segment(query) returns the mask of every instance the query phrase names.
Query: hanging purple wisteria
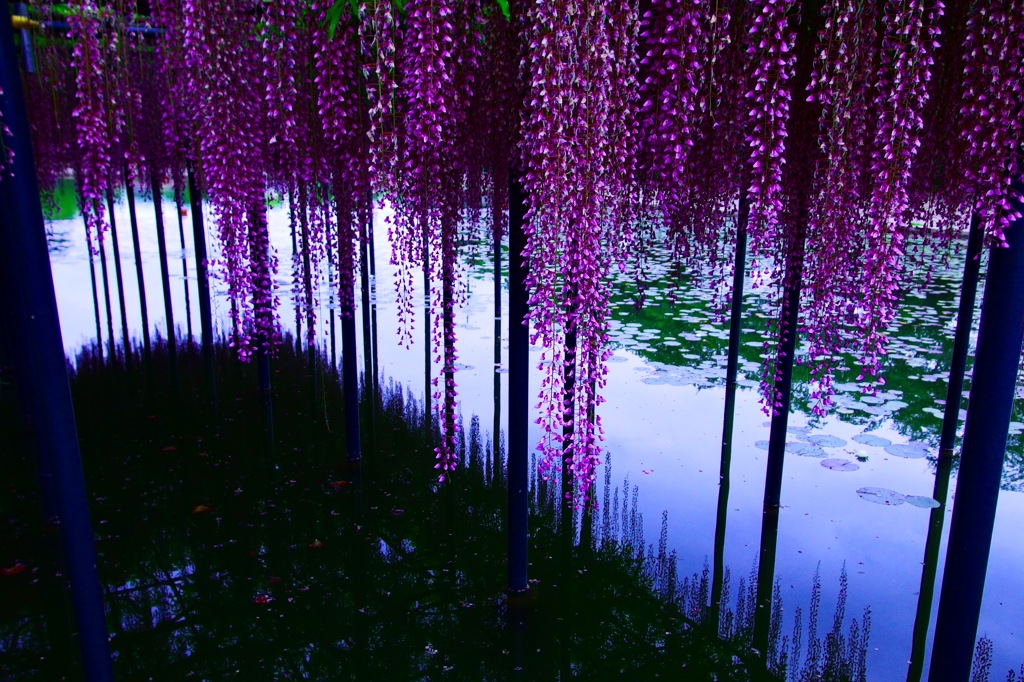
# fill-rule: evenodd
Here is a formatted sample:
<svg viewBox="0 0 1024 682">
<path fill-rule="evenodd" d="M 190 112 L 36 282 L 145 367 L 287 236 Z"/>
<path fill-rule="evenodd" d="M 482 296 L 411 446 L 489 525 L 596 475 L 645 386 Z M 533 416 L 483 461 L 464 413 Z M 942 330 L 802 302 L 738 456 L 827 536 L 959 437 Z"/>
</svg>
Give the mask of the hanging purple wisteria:
<svg viewBox="0 0 1024 682">
<path fill-rule="evenodd" d="M 106 190 L 147 175 L 181 189 L 186 163 L 195 169 L 213 212 L 220 246 L 215 269 L 227 284 L 240 357 L 272 347 L 279 335 L 267 221 L 267 193 L 288 195 L 299 247 L 292 265 L 297 308 L 313 345 L 322 262 L 336 253 L 342 315 L 352 314 L 357 244 L 372 215 L 371 189 L 395 211 L 390 226 L 402 344 L 411 341 L 417 277 L 425 266 L 434 296 L 430 302 L 440 431 L 436 465 L 442 478 L 457 465 L 455 309 L 463 296 L 458 284 L 460 231 L 490 208 L 494 239 L 501 239 L 510 166 L 521 177 L 528 196 L 528 260 L 533 341 L 545 347 L 539 419 L 544 428 L 542 471 L 563 465 L 584 497 L 599 456 L 610 266 L 635 263 L 653 248 L 666 247 L 684 269 L 727 275 L 732 246 L 745 217 L 758 276 L 778 290 L 780 319 L 785 288 L 800 290 L 798 323 L 772 325 L 766 343 L 765 407 L 778 409 L 773 386 L 779 338 L 802 335 L 815 413 L 825 413 L 831 402 L 831 359 L 840 351 L 856 351 L 866 391 L 882 385 L 888 330 L 904 287 L 908 259 L 940 258 L 972 212 L 979 216 L 991 241 L 998 244 L 1020 198 L 1014 184 L 1021 179 L 1024 0 L 982 0 L 945 9 L 939 0 L 756 0 L 652 0 L 641 15 L 636 0 L 543 0 L 503 3 L 492 0 L 228 0 L 152 0 L 152 17 L 138 19 L 135 3 L 77 0 L 69 7 L 67 32 L 46 33 L 37 43 L 37 71 L 27 79 L 36 163 L 44 189 L 74 171 L 90 240 L 103 237 Z M 159 31 L 128 31 L 130 21 Z M 38 19 L 52 19 L 51 7 L 41 6 Z"/>
<path fill-rule="evenodd" d="M 595 412 L 605 380 L 605 361 L 610 353 L 606 345 L 610 258 L 629 237 L 630 222 L 627 210 L 632 182 L 633 113 L 630 106 L 636 80 L 636 43 L 639 18 L 635 4 L 625 1 L 600 3 L 568 0 L 534 4 L 528 12 L 529 48 L 525 69 L 529 83 L 522 132 L 523 184 L 529 198 L 527 218 L 527 253 L 533 342 L 544 346 L 539 423 L 544 427 L 544 438 L 540 445 L 542 476 L 561 463 L 563 476 L 571 476 L 583 499 L 590 487 L 599 458 L 600 418 Z"/>
</svg>

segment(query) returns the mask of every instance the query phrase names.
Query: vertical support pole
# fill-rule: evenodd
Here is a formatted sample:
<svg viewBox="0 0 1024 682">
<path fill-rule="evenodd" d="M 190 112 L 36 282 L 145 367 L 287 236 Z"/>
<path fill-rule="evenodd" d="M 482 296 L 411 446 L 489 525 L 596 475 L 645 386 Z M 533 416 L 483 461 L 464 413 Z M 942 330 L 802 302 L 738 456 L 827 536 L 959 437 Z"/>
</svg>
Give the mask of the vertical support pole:
<svg viewBox="0 0 1024 682">
<path fill-rule="evenodd" d="M 365 225 L 362 212 L 357 211 L 353 213 L 342 211 L 340 204 L 337 209 L 338 237 L 339 300 L 341 323 L 342 351 L 342 383 L 344 403 L 347 460 L 351 465 L 361 462 L 361 440 L 359 410 L 358 371 L 356 344 L 355 294 L 354 288 L 355 256 L 356 245 L 365 243 L 361 238 L 359 226 L 353 226 L 352 221 L 356 220 Z M 363 301 L 365 307 L 368 297 L 368 292 L 363 281 Z M 366 375 L 365 380 L 368 385 L 372 378 Z M 340 191 L 336 188 L 335 197 L 341 196 Z M 364 346 L 369 341 L 364 337 Z M 369 407 L 373 410 L 372 401 Z"/>
<path fill-rule="evenodd" d="M 102 281 L 104 297 L 106 317 L 108 344 L 108 360 L 114 362 L 117 358 L 116 345 L 113 328 L 113 315 L 110 291 L 110 280 L 108 271 L 105 246 L 103 238 L 98 238 L 97 242 L 99 250 Z"/>
<path fill-rule="evenodd" d="M 191 316 L 191 307 L 187 259 L 183 215 L 183 203 L 182 190 L 179 184 L 179 175 L 175 172 L 174 189 L 175 208 L 177 215 L 181 253 L 181 262 L 183 274 L 187 343 L 193 343 L 193 332 Z"/>
<path fill-rule="evenodd" d="M 113 190 L 108 188 L 107 192 L 108 222 L 110 226 L 110 231 L 119 305 L 120 319 L 122 330 L 125 365 L 130 371 L 132 364 L 133 350 L 128 326 L 124 290 L 124 286 L 114 209 Z"/>
<path fill-rule="evenodd" d="M 307 190 L 304 184 L 299 185 L 299 218 L 301 233 L 303 294 L 307 308 L 306 324 L 307 328 L 305 342 L 308 369 L 311 377 L 311 390 L 314 407 L 313 411 L 314 415 L 318 413 L 317 406 L 320 400 L 319 366 L 315 333 L 312 316 L 313 293 L 309 238 L 309 224 Z"/>
<path fill-rule="evenodd" d="M 424 294 L 424 343 L 425 391 L 424 395 L 425 415 L 425 435 L 427 443 L 431 444 L 433 436 L 432 387 L 431 376 L 431 315 L 430 311 L 431 303 L 431 287 L 429 267 L 429 260 L 430 256 L 428 234 L 427 219 L 425 214 L 422 218 L 421 227 L 423 231 L 422 244 Z"/>
<path fill-rule="evenodd" d="M 367 191 L 365 209 L 365 216 L 360 216 L 360 264 L 362 304 L 362 329 L 364 353 L 364 384 L 366 392 L 366 401 L 368 412 L 367 444 L 369 453 L 374 453 L 375 423 L 378 402 L 377 393 L 379 389 L 376 370 L 376 352 L 377 340 L 375 332 L 376 317 L 375 306 L 376 300 L 373 251 L 373 211 L 374 203 L 372 191 Z"/>
<path fill-rule="evenodd" d="M 799 305 L 804 260 L 806 207 L 801 207 L 796 223 L 796 231 L 789 246 L 786 266 L 783 307 L 781 313 L 781 331 L 774 388 L 779 406 L 773 413 L 770 430 L 768 456 L 763 503 L 763 510 L 758 569 L 757 599 L 754 622 L 754 646 L 765 658 L 765 665 L 769 664 L 770 629 L 773 589 L 786 436 L 791 400 L 792 379 L 799 313 Z"/>
<path fill-rule="evenodd" d="M 143 342 L 144 361 L 148 366 L 151 355 L 151 348 L 147 301 L 137 218 L 134 187 L 129 172 L 127 164 L 123 168 L 124 181 L 126 190 L 126 196 L 129 212 L 130 225 L 132 233 L 134 259 L 139 292 Z"/>
<path fill-rule="evenodd" d="M 176 335 L 170 284 L 170 276 L 162 208 L 162 185 L 158 169 L 154 165 L 150 170 L 151 189 L 152 189 L 157 238 L 160 261 L 162 286 L 167 330 L 168 356 L 173 382 L 177 381 Z"/>
<path fill-rule="evenodd" d="M 938 560 L 948 495 L 950 471 L 965 377 L 967 358 L 978 284 L 983 235 L 979 216 L 975 212 L 971 218 L 962 285 L 953 344 L 950 370 L 933 494 L 933 498 L 939 502 L 939 506 L 931 510 L 924 554 L 923 568 L 909 662 L 907 682 L 917 682 L 921 679 L 935 585 Z"/>
<path fill-rule="evenodd" d="M 454 299 L 455 265 L 457 258 L 457 217 L 453 215 L 445 215 L 442 220 L 441 252 L 442 284 L 442 311 L 440 332 L 442 341 L 442 404 L 438 406 L 439 416 L 442 421 L 447 450 L 454 453 L 457 449 L 455 390 L 455 363 L 456 357 L 454 332 L 455 322 L 455 303 Z M 454 491 L 450 491 L 449 496 L 454 495 Z"/>
<path fill-rule="evenodd" d="M 201 191 L 195 177 L 191 162 L 187 162 L 186 169 L 192 224 L 194 249 L 200 317 L 202 354 L 206 378 L 207 389 L 213 412 L 214 423 L 219 424 L 217 393 L 215 367 L 213 325 L 206 243 L 206 238 Z"/>
<path fill-rule="evenodd" d="M 496 183 L 493 191 L 492 202 L 493 250 L 494 337 L 493 416 L 492 428 L 491 470 L 494 471 L 499 458 L 500 448 L 501 420 L 501 374 L 500 369 L 502 358 L 501 345 L 502 333 L 502 285 L 501 272 L 502 254 L 501 250 L 502 236 L 499 194 L 502 188 Z"/>
<path fill-rule="evenodd" d="M 508 589 L 511 594 L 522 593 L 528 589 L 528 485 L 529 373 L 528 294 L 525 281 L 527 268 L 525 257 L 526 240 L 525 225 L 526 209 L 524 189 L 515 174 L 510 174 L 509 193 L 510 276 L 509 313 L 509 438 L 507 482 L 508 490 L 507 530 L 508 534 Z"/>
<path fill-rule="evenodd" d="M 68 378 L 31 145 L 29 129 L 8 3 L 0 3 L 0 102 L 4 122 L 12 134 L 3 142 L 14 152 L 9 174 L 0 184 L 0 261 L 10 286 L 3 286 L 4 309 L 11 310 L 13 319 L 4 326 L 20 337 L 16 345 L 29 353 L 18 361 L 31 381 L 20 382 L 19 389 L 33 413 L 36 426 L 35 438 L 40 458 L 52 471 L 57 509 L 61 522 L 61 535 L 85 676 L 88 682 L 113 680 L 102 596 Z"/>
<path fill-rule="evenodd" d="M 742 302 L 744 286 L 747 242 L 747 224 L 749 216 L 749 205 L 744 184 L 739 201 L 730 320 L 722 443 L 720 467 L 720 477 L 714 545 L 711 593 L 711 612 L 710 629 L 717 634 L 719 630 L 724 576 L 724 552 L 730 483 L 730 479 L 738 369 L 740 338 L 742 330 Z"/>
<path fill-rule="evenodd" d="M 1024 219 L 1018 219 L 1006 229 L 1007 248 L 992 247 L 982 306 L 969 403 L 959 469 L 932 653 L 930 679 L 968 679 L 970 673 L 993 530 L 1009 425 L 1011 418 L 1024 328 Z M 1019 212 L 1022 208 L 1018 202 L 1013 208 Z"/>
<path fill-rule="evenodd" d="M 574 407 L 576 395 L 577 329 L 572 305 L 570 304 L 567 314 L 565 337 L 565 352 L 563 372 L 563 413 L 564 419 L 562 433 L 563 440 L 562 461 L 560 480 L 560 529 L 562 548 L 568 562 L 575 539 L 574 517 L 575 511 L 571 445 L 574 443 Z M 574 285 L 570 285 L 570 298 L 575 296 Z"/>
<path fill-rule="evenodd" d="M 86 243 L 90 273 L 90 279 L 93 303 L 98 359 L 102 362 L 104 353 L 103 348 L 103 340 L 101 314 L 99 304 L 99 297 L 95 265 L 95 260 L 91 243 Z"/>
</svg>

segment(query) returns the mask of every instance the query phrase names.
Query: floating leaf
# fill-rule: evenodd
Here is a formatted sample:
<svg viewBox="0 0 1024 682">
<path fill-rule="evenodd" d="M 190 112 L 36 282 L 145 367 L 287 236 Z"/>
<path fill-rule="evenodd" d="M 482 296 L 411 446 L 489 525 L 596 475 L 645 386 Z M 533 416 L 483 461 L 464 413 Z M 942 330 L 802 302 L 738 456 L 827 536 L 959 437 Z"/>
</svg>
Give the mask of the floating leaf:
<svg viewBox="0 0 1024 682">
<path fill-rule="evenodd" d="M 941 506 L 939 502 L 933 498 L 925 496 L 911 495 L 906 495 L 906 501 L 907 503 L 917 507 L 929 509 L 937 508 Z"/>
<path fill-rule="evenodd" d="M 204 504 L 200 504 L 193 507 L 192 514 L 195 515 L 205 514 L 212 511 L 212 507 L 208 505 Z"/>
<path fill-rule="evenodd" d="M 815 434 L 807 437 L 807 440 L 812 443 L 822 447 L 841 447 L 847 444 L 845 440 L 836 436 L 823 434 Z"/>
<path fill-rule="evenodd" d="M 873 447 L 883 447 L 891 445 L 891 441 L 886 438 L 872 434 L 866 433 L 861 433 L 852 437 L 852 441 L 865 445 Z"/>
<path fill-rule="evenodd" d="M 861 498 L 874 503 L 879 504 L 893 506 L 900 505 L 907 501 L 907 496 L 889 489 L 877 487 L 862 487 L 856 491 Z"/>
<path fill-rule="evenodd" d="M 844 459 L 834 458 L 821 461 L 822 466 L 831 470 L 848 472 L 857 470 L 860 468 L 858 464 Z"/>
<path fill-rule="evenodd" d="M 910 459 L 916 459 L 925 458 L 928 451 L 924 445 L 912 443 L 910 444 L 895 444 L 887 446 L 884 448 L 887 453 L 894 456 Z"/>
<path fill-rule="evenodd" d="M 759 449 L 767 451 L 769 448 L 769 440 L 757 440 L 754 445 Z"/>
<path fill-rule="evenodd" d="M 11 566 L 0 568 L 0 576 L 7 577 L 11 577 L 19 574 L 25 571 L 27 568 L 24 564 L 16 563 Z"/>
<path fill-rule="evenodd" d="M 817 458 L 825 458 L 827 454 L 821 447 L 812 443 L 794 442 L 790 442 L 786 444 L 786 452 L 796 455 Z"/>
</svg>

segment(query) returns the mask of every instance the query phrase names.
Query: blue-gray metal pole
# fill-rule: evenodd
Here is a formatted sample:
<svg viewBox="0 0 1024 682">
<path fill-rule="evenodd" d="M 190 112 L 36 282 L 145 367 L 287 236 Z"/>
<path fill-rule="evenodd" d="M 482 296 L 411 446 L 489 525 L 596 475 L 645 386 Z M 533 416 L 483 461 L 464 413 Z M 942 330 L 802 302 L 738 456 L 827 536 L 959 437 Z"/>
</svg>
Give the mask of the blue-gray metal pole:
<svg viewBox="0 0 1024 682">
<path fill-rule="evenodd" d="M 213 412 L 214 422 L 219 425 L 219 413 L 217 400 L 212 312 L 207 256 L 206 240 L 201 191 L 196 180 L 191 162 L 187 162 L 186 169 L 193 233 L 193 238 L 200 317 L 202 355 L 205 369 L 207 388 Z"/>
<path fill-rule="evenodd" d="M 723 426 L 722 445 L 720 463 L 720 479 L 713 556 L 711 592 L 711 631 L 717 634 L 719 629 L 722 595 L 724 584 L 724 555 L 728 502 L 731 484 L 730 478 L 737 384 L 740 340 L 742 329 L 742 302 L 744 286 L 747 242 L 747 225 L 749 217 L 749 202 L 744 190 L 739 200 L 732 294 Z"/>
<path fill-rule="evenodd" d="M 939 506 L 931 510 L 925 548 L 922 575 L 907 678 L 908 682 L 919 682 L 923 671 L 925 651 L 932 607 L 941 540 L 947 506 L 949 483 L 957 427 L 960 421 L 959 417 L 980 269 L 980 259 L 983 243 L 983 232 L 979 215 L 975 212 L 971 218 L 965 263 L 950 365 L 950 370 L 933 494 Z"/>
<path fill-rule="evenodd" d="M 0 256 L 13 284 L 0 294 L 8 299 L 4 307 L 13 312 L 13 333 L 22 336 L 19 346 L 29 350 L 28 357 L 18 358 L 33 381 L 21 383 L 19 390 L 30 404 L 37 428 L 35 436 L 40 458 L 47 461 L 52 471 L 63 544 L 85 677 L 89 682 L 113 680 L 105 616 L 69 384 L 32 150 L 28 122 L 11 23 L 9 3 L 0 3 L 0 88 L 4 93 L 0 101 L 4 122 L 12 134 L 3 141 L 14 154 L 8 174 L 0 182 Z"/>
<path fill-rule="evenodd" d="M 162 208 L 162 179 L 158 176 L 159 171 L 154 164 L 150 169 L 150 178 L 153 197 L 155 221 L 161 270 L 161 276 L 167 331 L 167 347 L 169 363 L 173 382 L 177 385 L 177 374 L 176 333 L 170 284 L 170 275 Z"/>
<path fill-rule="evenodd" d="M 113 189 L 108 188 L 107 192 L 108 220 L 110 227 L 110 233 L 118 294 L 119 309 L 122 332 L 125 366 L 131 371 L 133 351 L 130 334 L 128 329 L 127 314 L 125 302 L 124 284 L 114 209 Z"/>
<path fill-rule="evenodd" d="M 126 194 L 126 199 L 129 211 L 129 219 L 132 235 L 136 274 L 138 284 L 142 327 L 144 364 L 148 365 L 151 357 L 151 348 L 147 301 L 137 217 L 133 182 L 130 176 L 127 164 L 124 164 L 123 171 Z"/>
<path fill-rule="evenodd" d="M 783 306 L 781 313 L 781 336 L 778 348 L 775 389 L 779 406 L 772 412 L 763 504 L 763 509 L 758 568 L 757 602 L 755 610 L 753 644 L 765 658 L 765 663 L 769 664 L 770 631 L 773 587 L 785 451 L 785 444 L 792 393 L 792 378 L 798 328 L 800 294 L 802 286 L 806 220 L 806 208 L 802 206 L 787 257 Z"/>
<path fill-rule="evenodd" d="M 528 305 L 528 294 L 525 281 L 527 268 L 524 253 L 526 247 L 525 220 L 526 214 L 525 193 L 518 179 L 511 174 L 509 190 L 509 227 L 510 249 L 509 272 L 510 281 L 509 308 L 509 438 L 507 482 L 508 490 L 507 530 L 508 534 L 508 588 L 511 594 L 526 592 L 528 586 L 528 464 L 529 392 L 529 340 L 527 323 Z"/>
<path fill-rule="evenodd" d="M 939 605 L 929 680 L 967 680 L 970 676 L 1004 459 L 1024 335 L 1024 221 L 1018 218 L 1006 231 L 1007 248 L 991 248 L 985 291 L 983 299 L 967 415 Z M 1018 211 L 1024 210 L 1024 206 L 1017 202 L 1014 207 Z"/>
<path fill-rule="evenodd" d="M 359 403 L 354 279 L 356 247 L 363 244 L 360 235 L 366 224 L 351 225 L 353 220 L 364 221 L 364 214 L 357 211 L 355 216 L 343 210 L 339 204 L 337 208 L 338 230 L 338 268 L 340 281 L 349 281 L 348 285 L 339 287 L 339 301 L 342 349 L 342 385 L 344 404 L 346 439 L 346 453 L 348 462 L 354 465 L 362 461 Z M 371 399 L 366 406 L 372 413 L 375 409 L 372 399 L 374 387 L 366 392 Z M 364 352 L 368 356 L 370 340 L 365 337 L 366 330 L 364 325 Z M 368 375 L 363 378 L 368 389 L 373 378 Z M 364 307 L 368 301 L 368 294 L 363 294 Z M 340 188 L 336 188 L 335 196 L 341 196 Z M 369 291 L 362 281 L 364 292 Z M 365 258 L 362 267 L 365 273 Z"/>
</svg>

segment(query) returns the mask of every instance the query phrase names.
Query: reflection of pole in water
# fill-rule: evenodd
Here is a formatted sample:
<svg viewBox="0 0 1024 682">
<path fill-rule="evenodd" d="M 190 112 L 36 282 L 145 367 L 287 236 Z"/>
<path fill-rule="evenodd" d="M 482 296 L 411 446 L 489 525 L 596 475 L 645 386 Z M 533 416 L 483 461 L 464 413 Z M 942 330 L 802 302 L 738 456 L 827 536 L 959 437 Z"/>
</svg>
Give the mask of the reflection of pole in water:
<svg viewBox="0 0 1024 682">
<path fill-rule="evenodd" d="M 747 238 L 747 223 L 749 215 L 749 205 L 745 191 L 741 191 L 736 240 L 729 335 L 720 472 L 720 477 L 713 556 L 710 614 L 710 630 L 717 634 L 719 630 L 724 574 L 724 552 L 730 484 L 731 457 L 732 453 L 735 409 L 742 316 Z"/>
<path fill-rule="evenodd" d="M 5 280 L 0 288 L 0 303 L 13 323 L 9 334 L 18 336 L 14 345 L 27 356 L 19 359 L 22 375 L 31 379 L 19 382 L 18 393 L 34 415 L 36 450 L 52 472 L 67 576 L 73 605 L 85 679 L 102 682 L 113 679 L 108 636 L 73 409 L 36 174 L 8 3 L 0 6 L 0 85 L 5 97 L 4 121 L 11 134 L 4 141 L 12 153 L 10 172 L 0 185 L 0 271 Z"/>
<path fill-rule="evenodd" d="M 970 394 L 942 585 L 930 666 L 933 678 L 942 670 L 943 679 L 969 679 L 989 556 L 1009 427 L 1012 413 L 1024 328 L 1021 324 L 1024 312 L 1024 220 L 1018 219 L 1005 230 L 1007 248 L 993 247 L 990 252 L 986 286 L 982 303 Z M 1015 201 L 1014 210 L 1021 211 L 1021 204 Z"/>
<path fill-rule="evenodd" d="M 150 335 L 146 294 L 136 208 L 134 187 L 128 171 L 128 167 L 126 163 L 123 167 L 123 171 L 132 237 L 136 272 L 138 285 L 142 326 L 144 360 L 148 363 L 151 353 Z"/>
<path fill-rule="evenodd" d="M 769 647 L 773 588 L 786 435 L 791 399 L 793 364 L 796 342 L 805 242 L 806 206 L 802 205 L 796 223 L 796 232 L 788 248 L 779 341 L 776 363 L 775 399 L 768 401 L 774 405 L 777 401 L 779 406 L 774 409 L 771 421 L 767 467 L 766 472 L 755 613 L 753 645 L 764 655 L 766 665 L 770 664 Z"/>
<path fill-rule="evenodd" d="M 931 510 L 925 547 L 922 576 L 914 628 L 912 651 L 909 661 L 908 682 L 916 682 L 921 679 L 940 548 L 956 432 L 958 424 L 979 275 L 983 233 L 979 216 L 973 213 L 971 220 L 961 293 L 954 337 L 950 370 L 933 495 L 940 505 Z"/>
<path fill-rule="evenodd" d="M 106 196 L 114 265 L 118 296 L 120 319 L 122 330 L 123 346 L 125 365 L 130 371 L 132 365 L 132 346 L 128 328 L 123 279 L 114 208 L 113 190 L 108 188 Z"/>
</svg>

